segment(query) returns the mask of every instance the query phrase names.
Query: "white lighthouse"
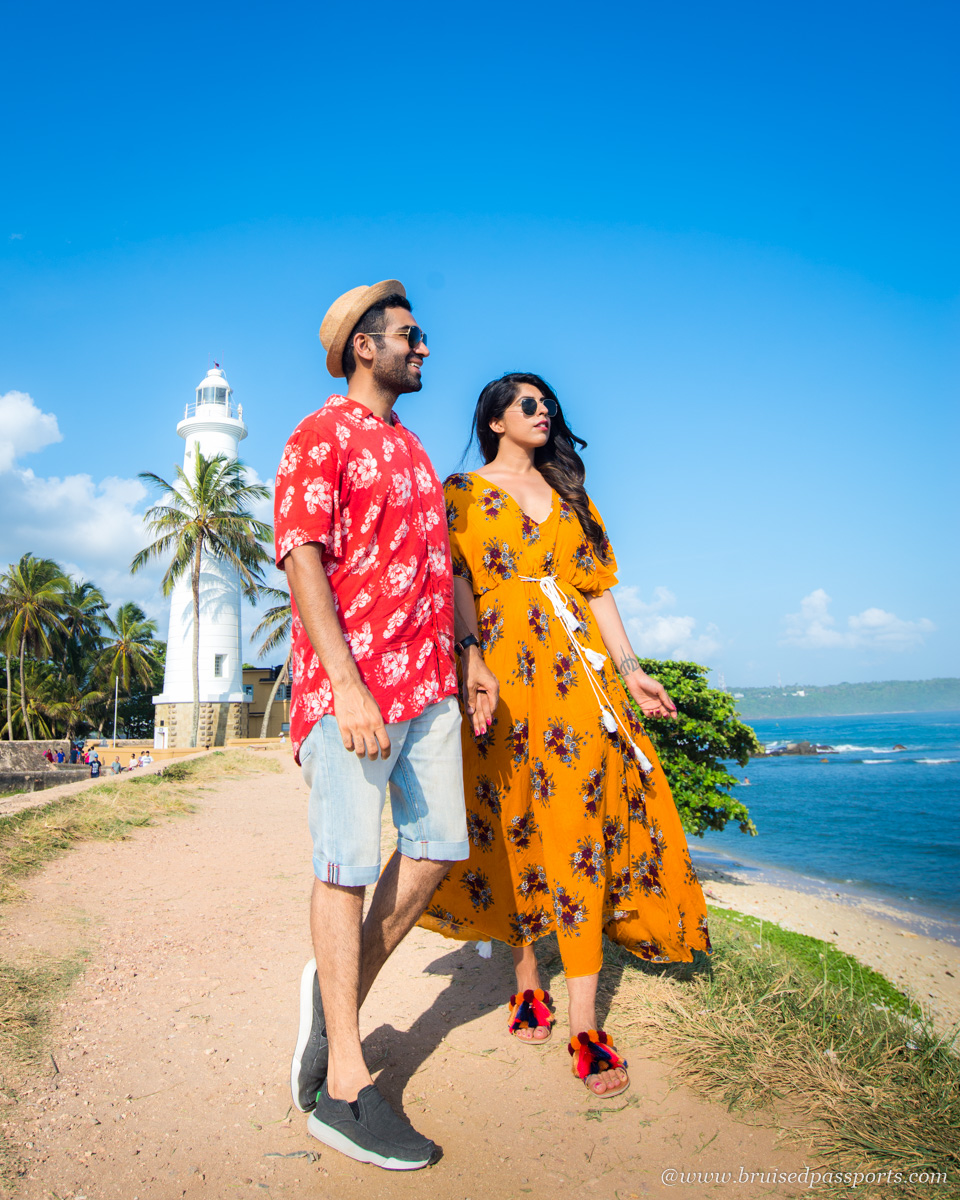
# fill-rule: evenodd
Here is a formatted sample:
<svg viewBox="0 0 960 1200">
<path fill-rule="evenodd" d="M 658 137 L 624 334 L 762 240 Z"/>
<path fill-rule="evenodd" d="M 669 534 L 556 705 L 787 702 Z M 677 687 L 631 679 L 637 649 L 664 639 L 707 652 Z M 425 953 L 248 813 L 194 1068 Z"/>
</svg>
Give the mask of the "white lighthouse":
<svg viewBox="0 0 960 1200">
<path fill-rule="evenodd" d="M 243 736 L 246 728 L 242 674 L 241 631 L 241 588 L 236 568 L 205 555 L 200 576 L 199 667 L 200 710 L 197 746 L 223 745 L 227 737 Z M 193 604 L 191 578 L 188 572 L 179 579 L 172 593 L 163 692 L 155 698 L 155 745 L 161 748 L 189 747 L 192 733 L 193 695 Z M 214 366 L 197 387 L 195 401 L 186 405 L 183 419 L 177 425 L 177 434 L 185 440 L 183 472 L 193 477 L 198 449 L 207 460 L 218 454 L 236 461 L 239 442 L 247 436 L 241 407 L 232 400 L 232 390 L 219 366 Z"/>
</svg>

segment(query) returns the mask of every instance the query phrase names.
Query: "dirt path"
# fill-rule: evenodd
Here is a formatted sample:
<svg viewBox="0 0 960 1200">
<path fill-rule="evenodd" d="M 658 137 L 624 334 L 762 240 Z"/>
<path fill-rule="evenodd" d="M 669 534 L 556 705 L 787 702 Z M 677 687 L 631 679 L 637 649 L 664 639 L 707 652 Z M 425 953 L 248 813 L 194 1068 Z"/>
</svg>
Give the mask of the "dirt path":
<svg viewBox="0 0 960 1200">
<path fill-rule="evenodd" d="M 445 1150 L 440 1165 L 403 1175 L 355 1164 L 312 1140 L 289 1100 L 288 1075 L 297 1017 L 297 981 L 310 951 L 307 924 L 310 850 L 305 819 L 306 791 L 290 758 L 283 755 L 283 771 L 216 785 L 197 794 L 198 813 L 139 832 L 125 843 L 85 845 L 47 867 L 27 888 L 27 901 L 10 909 L 0 929 L 3 953 L 12 958 L 84 947 L 90 961 L 62 1005 L 51 1065 L 0 1111 L 8 1138 L 23 1149 L 26 1171 L 17 1194 L 25 1200 L 167 1200 L 275 1195 L 500 1200 L 587 1194 L 611 1200 L 660 1195 L 749 1197 L 793 1192 L 767 1185 L 662 1186 L 661 1171 L 744 1171 L 799 1170 L 804 1161 L 769 1129 L 744 1123 L 673 1083 L 669 1068 L 627 1037 L 618 1039 L 630 1061 L 633 1089 L 601 1113 L 572 1077 L 562 1033 L 543 1052 L 518 1046 L 506 1033 L 504 1000 L 512 989 L 506 953 L 482 961 L 473 949 L 416 929 L 388 964 L 361 1016 L 368 1056 L 385 1094 Z M 606 1024 L 617 1031 L 616 1005 Z"/>
</svg>

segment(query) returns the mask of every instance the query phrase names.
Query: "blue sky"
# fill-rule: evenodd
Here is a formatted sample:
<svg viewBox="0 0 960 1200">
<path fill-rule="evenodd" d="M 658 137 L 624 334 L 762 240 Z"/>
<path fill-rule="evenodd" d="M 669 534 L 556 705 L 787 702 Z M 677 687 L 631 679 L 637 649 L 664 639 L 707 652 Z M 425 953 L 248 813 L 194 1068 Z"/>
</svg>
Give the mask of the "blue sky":
<svg viewBox="0 0 960 1200">
<path fill-rule="evenodd" d="M 606 519 L 621 563 L 621 603 L 641 651 L 700 658 L 734 685 L 960 675 L 956 603 L 958 246 L 956 8 L 947 4 L 661 5 L 451 7 L 200 6 L 78 8 L 57 3 L 22 7 L 8 15 L 0 172 L 0 562 L 28 550 L 51 554 L 161 617 L 155 577 L 128 579 L 125 566 L 142 541 L 140 470 L 169 473 L 182 452 L 175 421 L 209 363 L 221 360 L 250 427 L 244 458 L 268 481 L 291 427 L 331 391 L 316 333 L 325 308 L 341 290 L 391 275 L 404 280 L 433 347 L 421 395 L 402 401 L 402 417 L 422 434 L 441 475 L 457 466 L 479 387 L 506 369 L 538 370 L 556 386 L 572 426 L 587 439 L 588 486 Z"/>
</svg>

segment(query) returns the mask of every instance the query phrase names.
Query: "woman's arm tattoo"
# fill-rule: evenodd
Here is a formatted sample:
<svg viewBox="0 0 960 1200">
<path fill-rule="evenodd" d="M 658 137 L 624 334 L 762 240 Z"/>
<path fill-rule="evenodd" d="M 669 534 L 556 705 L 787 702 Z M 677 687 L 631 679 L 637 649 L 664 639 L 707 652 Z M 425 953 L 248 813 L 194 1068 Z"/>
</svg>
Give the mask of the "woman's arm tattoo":
<svg viewBox="0 0 960 1200">
<path fill-rule="evenodd" d="M 619 665 L 619 672 L 621 676 L 625 676 L 635 670 L 640 669 L 640 661 L 631 653 L 630 653 L 621 645 L 620 649 L 622 656 Z"/>
</svg>

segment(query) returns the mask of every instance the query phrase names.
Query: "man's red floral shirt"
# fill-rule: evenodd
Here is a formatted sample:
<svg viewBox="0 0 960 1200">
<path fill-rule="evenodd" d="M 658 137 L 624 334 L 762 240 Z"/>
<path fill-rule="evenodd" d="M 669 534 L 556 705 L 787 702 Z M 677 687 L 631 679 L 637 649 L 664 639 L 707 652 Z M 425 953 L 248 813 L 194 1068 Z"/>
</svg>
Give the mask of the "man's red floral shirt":
<svg viewBox="0 0 960 1200">
<path fill-rule="evenodd" d="M 336 394 L 299 424 L 287 443 L 276 477 L 275 508 L 276 561 L 279 568 L 293 547 L 318 542 L 342 629 L 363 678 L 388 724 L 411 719 L 442 698 L 457 694 L 457 681 L 453 653 L 453 582 L 443 488 L 419 439 L 394 416 L 392 426 L 355 401 Z M 292 601 L 292 677 L 291 738 L 296 753 L 318 719 L 334 712 L 332 688 Z"/>
</svg>

